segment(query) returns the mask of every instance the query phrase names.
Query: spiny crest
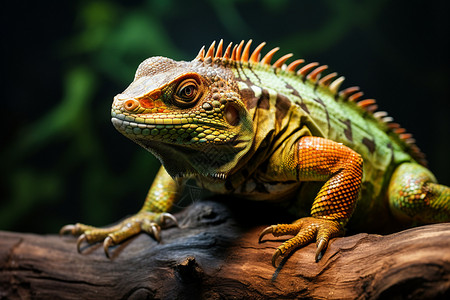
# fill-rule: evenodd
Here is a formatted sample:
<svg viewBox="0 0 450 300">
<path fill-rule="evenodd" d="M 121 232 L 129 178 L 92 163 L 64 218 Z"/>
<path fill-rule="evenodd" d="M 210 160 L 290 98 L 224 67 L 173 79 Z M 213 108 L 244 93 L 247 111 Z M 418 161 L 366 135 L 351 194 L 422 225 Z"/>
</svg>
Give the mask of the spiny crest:
<svg viewBox="0 0 450 300">
<path fill-rule="evenodd" d="M 252 40 L 251 39 L 244 45 L 244 39 L 238 44 L 229 43 L 223 52 L 223 40 L 220 40 L 216 50 L 215 40 L 206 51 L 203 45 L 195 59 L 209 64 L 214 62 L 227 63 L 247 63 L 265 65 L 301 76 L 302 80 L 307 80 L 313 83 L 329 90 L 337 101 L 342 101 L 355 102 L 357 106 L 363 109 L 370 114 L 376 119 L 387 126 L 388 130 L 392 131 L 402 140 L 406 143 L 415 159 L 421 164 L 426 165 L 427 163 L 424 155 L 415 144 L 415 141 L 409 133 L 397 123 L 393 123 L 393 118 L 387 115 L 386 111 L 377 111 L 378 107 L 374 99 L 364 99 L 362 93 L 357 86 L 339 90 L 345 78 L 342 76 L 338 77 L 336 72 L 330 73 L 322 77 L 322 72 L 329 68 L 327 65 L 321 65 L 316 62 L 303 65 L 306 62 L 302 59 L 298 59 L 293 61 L 287 65 L 285 63 L 293 56 L 292 52 L 281 57 L 273 63 L 271 62 L 275 54 L 281 48 L 277 47 L 267 52 L 261 59 L 261 52 L 266 43 L 262 42 L 251 53 L 251 49 Z"/>
<path fill-rule="evenodd" d="M 261 52 L 266 43 L 262 41 L 251 53 L 251 49 L 252 40 L 249 40 L 244 46 L 244 40 L 237 44 L 229 43 L 224 52 L 224 47 L 223 40 L 220 40 L 216 50 L 216 42 L 214 41 L 206 51 L 203 45 L 195 59 L 206 63 L 219 62 L 233 62 L 258 64 L 270 66 L 276 69 L 281 69 L 287 72 L 295 73 L 300 76 L 305 80 L 308 80 L 321 86 L 328 89 L 336 98 L 340 96 L 339 89 L 344 80 L 343 76 L 337 78 L 337 73 L 331 73 L 321 78 L 322 72 L 329 68 L 327 66 L 314 62 L 300 66 L 306 62 L 302 59 L 298 59 L 286 65 L 286 61 L 292 57 L 292 52 L 281 57 L 272 64 L 272 60 L 275 54 L 281 48 L 277 47 L 271 50 L 261 58 Z M 352 90 L 348 90 L 343 96 L 349 96 Z"/>
</svg>

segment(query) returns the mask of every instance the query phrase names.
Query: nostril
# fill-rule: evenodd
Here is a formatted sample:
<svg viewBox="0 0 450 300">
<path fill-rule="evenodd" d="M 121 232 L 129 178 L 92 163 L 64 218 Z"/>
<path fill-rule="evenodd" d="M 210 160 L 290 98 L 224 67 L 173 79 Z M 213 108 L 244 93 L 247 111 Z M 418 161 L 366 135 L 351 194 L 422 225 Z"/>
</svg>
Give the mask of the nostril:
<svg viewBox="0 0 450 300">
<path fill-rule="evenodd" d="M 138 106 L 139 108 L 139 102 L 135 100 L 128 100 L 126 101 L 125 101 L 123 105 L 126 110 L 128 111 L 132 111 L 136 109 Z"/>
</svg>

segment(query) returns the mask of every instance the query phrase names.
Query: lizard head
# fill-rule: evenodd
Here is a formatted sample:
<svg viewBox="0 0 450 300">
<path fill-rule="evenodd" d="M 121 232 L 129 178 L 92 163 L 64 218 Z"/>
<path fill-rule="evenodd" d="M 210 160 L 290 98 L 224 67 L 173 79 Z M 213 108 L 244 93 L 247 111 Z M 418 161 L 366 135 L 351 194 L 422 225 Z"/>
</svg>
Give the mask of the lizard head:
<svg viewBox="0 0 450 300">
<path fill-rule="evenodd" d="M 242 100 L 232 72 L 222 66 L 195 59 L 189 62 L 177 61 L 162 57 L 152 57 L 141 63 L 136 72 L 134 80 L 125 91 L 115 97 L 112 106 L 112 122 L 117 130 L 155 155 L 162 163 L 172 177 L 196 176 L 200 175 L 209 178 L 225 178 L 251 146 L 253 135 L 253 126 L 249 115 Z"/>
</svg>

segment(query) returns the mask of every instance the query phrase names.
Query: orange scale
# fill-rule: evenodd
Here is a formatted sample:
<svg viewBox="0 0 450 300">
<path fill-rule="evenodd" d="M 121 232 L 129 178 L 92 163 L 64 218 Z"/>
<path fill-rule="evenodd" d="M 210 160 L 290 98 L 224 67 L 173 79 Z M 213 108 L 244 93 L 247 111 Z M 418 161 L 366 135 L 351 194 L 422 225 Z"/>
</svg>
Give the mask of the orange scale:
<svg viewBox="0 0 450 300">
<path fill-rule="evenodd" d="M 157 107 L 161 107 L 165 106 L 163 102 L 161 100 L 157 100 L 156 102 L 155 100 L 155 106 Z"/>
<path fill-rule="evenodd" d="M 141 98 L 140 100 L 139 98 L 140 105 L 144 108 L 150 109 L 154 107 L 154 101 L 152 99 L 146 98 Z"/>
</svg>

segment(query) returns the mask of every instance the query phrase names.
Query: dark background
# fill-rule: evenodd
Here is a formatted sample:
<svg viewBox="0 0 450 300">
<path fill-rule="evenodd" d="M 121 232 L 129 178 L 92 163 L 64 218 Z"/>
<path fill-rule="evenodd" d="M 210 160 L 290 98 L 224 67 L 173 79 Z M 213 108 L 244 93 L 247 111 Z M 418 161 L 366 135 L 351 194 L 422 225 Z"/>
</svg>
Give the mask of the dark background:
<svg viewBox="0 0 450 300">
<path fill-rule="evenodd" d="M 343 87 L 359 85 L 368 97 L 377 99 L 381 110 L 386 110 L 416 138 L 419 147 L 427 154 L 430 168 L 442 183 L 450 185 L 449 40 L 449 1 L 391 1 L 383 0 L 361 1 L 356 0 L 290 1 L 273 0 L 257 1 L 234 0 L 184 1 L 87 1 L 10 1 L 2 7 L 1 27 L 2 33 L 2 63 L 1 136 L 0 229 L 41 233 L 56 233 L 62 225 L 79 221 L 98 226 L 111 223 L 138 210 L 158 168 L 158 162 L 150 155 L 116 131 L 110 123 L 110 106 L 114 95 L 122 91 L 131 82 L 138 64 L 147 57 L 158 55 L 185 60 L 193 60 L 201 46 L 223 38 L 226 43 L 252 38 L 255 44 L 267 41 L 266 51 L 275 46 L 281 46 L 280 55 L 290 52 L 310 62 L 318 61 L 347 77 Z"/>
</svg>

